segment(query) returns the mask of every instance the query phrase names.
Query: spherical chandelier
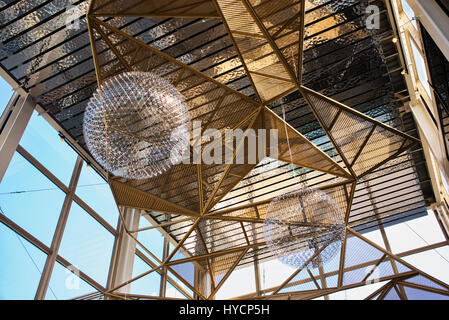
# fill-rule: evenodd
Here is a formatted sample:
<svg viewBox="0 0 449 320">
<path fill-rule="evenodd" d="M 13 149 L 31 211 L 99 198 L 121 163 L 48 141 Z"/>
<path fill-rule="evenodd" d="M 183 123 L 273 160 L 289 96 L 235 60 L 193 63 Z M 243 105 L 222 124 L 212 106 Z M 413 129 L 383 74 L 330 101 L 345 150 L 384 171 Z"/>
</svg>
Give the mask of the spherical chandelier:
<svg viewBox="0 0 449 320">
<path fill-rule="evenodd" d="M 264 233 L 266 242 L 269 249 L 282 263 L 300 269 L 310 258 L 313 268 L 332 260 L 339 250 L 344 237 L 345 226 L 344 221 L 344 214 L 332 198 L 322 191 L 304 187 L 300 189 L 274 198 L 269 205 L 264 222 Z M 322 251 L 317 253 L 323 247 Z"/>
<path fill-rule="evenodd" d="M 130 179 L 145 179 L 161 174 L 175 164 L 179 163 L 185 150 L 189 146 L 190 136 L 190 122 L 188 110 L 184 98 L 175 87 L 154 73 L 133 71 L 119 74 L 108 79 L 97 89 L 88 103 L 84 116 L 83 133 L 88 148 L 94 158 L 105 168 L 114 175 Z"/>
</svg>

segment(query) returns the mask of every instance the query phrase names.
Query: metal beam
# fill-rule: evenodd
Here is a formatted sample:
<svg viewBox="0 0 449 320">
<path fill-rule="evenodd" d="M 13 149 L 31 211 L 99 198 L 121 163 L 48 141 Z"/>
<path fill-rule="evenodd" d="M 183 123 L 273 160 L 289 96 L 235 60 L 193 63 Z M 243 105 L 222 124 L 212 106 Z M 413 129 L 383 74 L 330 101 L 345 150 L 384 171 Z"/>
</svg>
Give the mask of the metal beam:
<svg viewBox="0 0 449 320">
<path fill-rule="evenodd" d="M 46 293 L 48 286 L 53 270 L 54 266 L 62 239 L 65 228 L 67 222 L 75 191 L 78 182 L 82 167 L 83 163 L 82 157 L 78 156 L 72 175 L 69 186 L 69 190 L 65 198 L 61 211 L 54 235 L 52 241 L 50 249 L 51 253 L 47 257 L 43 272 L 42 273 L 37 291 L 34 299 L 41 300 L 45 299 Z"/>
<path fill-rule="evenodd" d="M 141 212 L 137 209 L 121 208 L 124 219 L 124 221 L 120 223 L 124 225 L 120 228 L 120 232 L 118 236 L 118 244 L 116 248 L 117 251 L 113 253 L 115 260 L 111 263 L 115 266 L 112 271 L 112 275 L 110 285 L 108 289 L 126 281 L 132 277 L 136 247 L 136 241 L 130 237 L 128 233 L 126 232 L 127 228 L 138 228 L 140 220 Z M 120 288 L 119 293 L 129 293 L 130 287 L 131 286 L 127 285 Z"/>
<path fill-rule="evenodd" d="M 27 94 L 27 95 L 18 97 L 15 93 L 4 111 L 7 112 L 7 116 L 4 120 L 5 122 L 1 125 L 0 140 L 0 183 L 4 175 L 15 152 L 35 108 L 35 103 L 31 95 Z"/>
</svg>

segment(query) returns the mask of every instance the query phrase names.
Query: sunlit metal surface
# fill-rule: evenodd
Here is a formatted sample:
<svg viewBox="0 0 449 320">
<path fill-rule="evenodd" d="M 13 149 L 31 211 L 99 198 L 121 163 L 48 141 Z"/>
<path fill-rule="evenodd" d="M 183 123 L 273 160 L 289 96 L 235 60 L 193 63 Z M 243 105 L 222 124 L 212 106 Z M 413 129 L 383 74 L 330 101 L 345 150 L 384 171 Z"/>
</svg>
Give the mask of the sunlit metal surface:
<svg viewBox="0 0 449 320">
<path fill-rule="evenodd" d="M 0 65 L 27 90 L 37 97 L 43 108 L 74 137 L 81 147 L 86 148 L 82 132 L 82 121 L 87 103 L 97 86 L 96 78 L 85 16 L 88 1 L 8 1 L 0 2 L 1 45 L 0 50 Z M 368 31 L 363 25 L 367 2 L 354 0 L 340 1 L 306 0 L 303 80 L 306 86 L 416 137 L 418 136 L 412 117 L 399 111 L 402 102 L 396 101 L 397 94 L 407 89 L 398 69 L 399 62 L 396 49 L 388 40 L 393 33 L 386 14 L 382 12 L 380 30 Z M 104 21 L 188 65 L 252 98 L 257 97 L 224 24 L 219 18 L 152 18 L 106 17 Z M 368 229 L 376 224 L 379 217 L 386 223 L 423 213 L 433 197 L 422 151 L 419 146 L 364 177 L 356 186 L 349 222 L 350 226 L 358 230 Z M 221 210 L 262 201 L 284 192 L 296 184 L 288 166 L 282 163 L 281 168 L 265 170 L 269 163 L 262 163 L 251 171 L 215 208 Z M 299 92 L 295 91 L 285 97 L 270 104 L 272 110 L 280 115 L 283 104 L 288 122 L 338 162 L 342 161 Z M 205 239 L 208 251 L 236 246 L 246 242 L 239 222 L 225 220 L 213 225 L 207 222 L 199 228 L 207 234 L 218 234 L 213 228 L 227 234 L 218 244 L 212 239 Z M 319 172 L 305 170 L 301 172 L 310 185 L 321 185 L 335 178 Z M 181 240 L 193 222 L 183 222 L 163 228 L 177 240 Z M 263 246 L 247 252 L 240 264 L 250 263 L 257 251 L 259 259 L 271 258 L 270 253 Z M 261 223 L 243 222 L 246 229 L 250 231 L 255 242 L 263 236 Z M 198 236 L 194 231 L 184 246 L 194 255 L 198 249 Z M 166 222 L 167 214 L 149 213 L 160 223 Z M 78 23 L 68 29 L 67 19 L 78 19 Z M 112 53 L 105 47 L 101 54 L 106 58 Z M 383 1 L 374 1 L 382 10 L 386 7 Z M 173 213 L 170 219 L 181 219 Z M 68 4 L 75 10 L 67 11 Z"/>
</svg>

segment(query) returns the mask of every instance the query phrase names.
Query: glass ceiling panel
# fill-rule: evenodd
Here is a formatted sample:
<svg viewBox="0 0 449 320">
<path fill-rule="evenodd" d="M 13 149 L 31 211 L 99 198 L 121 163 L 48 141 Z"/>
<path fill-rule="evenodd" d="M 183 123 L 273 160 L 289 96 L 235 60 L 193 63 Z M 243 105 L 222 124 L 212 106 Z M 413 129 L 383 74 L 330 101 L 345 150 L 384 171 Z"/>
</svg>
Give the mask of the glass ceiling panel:
<svg viewBox="0 0 449 320">
<path fill-rule="evenodd" d="M 427 215 L 399 224 L 385 227 L 385 230 L 390 243 L 392 252 L 397 253 L 411 250 L 418 247 L 422 247 L 444 241 L 446 240 L 437 221 L 435 216 L 432 211 L 429 211 Z M 438 251 L 440 249 L 434 249 Z"/>
<path fill-rule="evenodd" d="M 423 290 L 415 289 L 416 288 L 405 287 L 405 292 L 409 300 L 449 300 L 449 296 L 442 295 Z"/>
</svg>

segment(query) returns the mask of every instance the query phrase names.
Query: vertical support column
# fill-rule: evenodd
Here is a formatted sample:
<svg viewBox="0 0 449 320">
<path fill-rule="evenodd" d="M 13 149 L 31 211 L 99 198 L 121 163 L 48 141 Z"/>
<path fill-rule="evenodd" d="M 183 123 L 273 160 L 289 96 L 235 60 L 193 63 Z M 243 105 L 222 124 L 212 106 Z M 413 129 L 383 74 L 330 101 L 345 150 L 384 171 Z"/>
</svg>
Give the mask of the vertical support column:
<svg viewBox="0 0 449 320">
<path fill-rule="evenodd" d="M 212 291 L 211 290 L 211 283 L 210 274 L 207 270 L 201 269 L 198 265 L 194 264 L 194 285 L 195 289 L 199 292 L 205 297 L 209 297 Z M 198 300 L 201 299 L 196 295 L 193 296 Z"/>
<path fill-rule="evenodd" d="M 255 252 L 254 257 L 254 264 L 255 280 L 256 292 L 256 296 L 260 296 L 261 294 L 261 289 L 260 274 L 259 263 L 258 254 L 259 253 Z M 255 249 L 257 249 L 256 247 Z"/>
<path fill-rule="evenodd" d="M 438 204 L 441 200 L 440 175 L 449 176 L 449 163 L 446 158 L 445 141 L 440 127 L 433 122 L 432 118 L 428 109 L 437 110 L 434 101 L 430 101 L 426 99 L 425 94 L 421 98 L 421 93 L 423 89 L 419 81 L 419 77 L 411 67 L 409 74 L 404 75 L 410 95 L 410 102 L 406 104 L 406 108 L 410 108 L 416 123 L 425 156 L 427 166 L 432 182 L 432 187 Z M 406 0 L 413 9 L 415 15 L 430 34 L 442 51 L 446 51 L 449 57 L 449 37 L 446 32 L 449 28 L 449 19 L 435 1 L 423 0 Z M 409 21 L 405 14 L 401 14 L 400 7 L 400 0 L 390 0 L 391 5 L 387 8 L 391 18 L 397 20 L 397 34 L 400 40 L 397 44 L 399 50 L 403 50 L 405 62 L 410 67 L 414 60 L 414 54 L 409 42 L 414 40 L 420 46 L 421 40 L 413 25 Z M 435 25 L 435 21 L 440 19 L 436 16 L 440 16 L 441 20 Z M 440 41 L 436 41 L 435 37 L 440 37 Z M 443 24 L 447 24 L 447 27 L 441 28 Z M 447 50 L 444 49 L 444 43 L 447 47 Z"/>
<path fill-rule="evenodd" d="M 117 245 L 114 248 L 112 265 L 110 279 L 107 290 L 118 286 L 132 278 L 136 247 L 136 241 L 127 234 L 126 230 L 134 230 L 138 229 L 140 220 L 141 213 L 141 209 L 127 208 L 122 207 L 120 209 L 125 220 L 119 224 Z M 117 292 L 125 294 L 129 292 L 131 284 L 119 288 Z"/>
<path fill-rule="evenodd" d="M 162 269 L 161 278 L 160 291 L 159 293 L 160 297 L 165 297 L 166 295 L 167 274 L 167 268 L 165 267 L 163 268 Z M 168 256 L 169 252 L 169 242 L 165 237 L 164 239 L 163 256 L 162 261 L 165 261 Z"/>
<path fill-rule="evenodd" d="M 15 93 L 9 103 L 1 119 L 0 134 L 0 183 L 7 169 L 17 147 L 20 141 L 35 107 L 35 104 L 30 94 L 22 97 Z"/>
<path fill-rule="evenodd" d="M 82 168 L 83 162 L 82 158 L 78 156 L 72 175 L 69 186 L 69 189 L 64 201 L 50 248 L 51 254 L 47 256 L 46 262 L 42 273 L 37 291 L 35 297 L 36 300 L 41 300 L 45 299 L 46 294 L 54 266 L 58 253 L 69 214 L 76 188 Z"/>
</svg>

